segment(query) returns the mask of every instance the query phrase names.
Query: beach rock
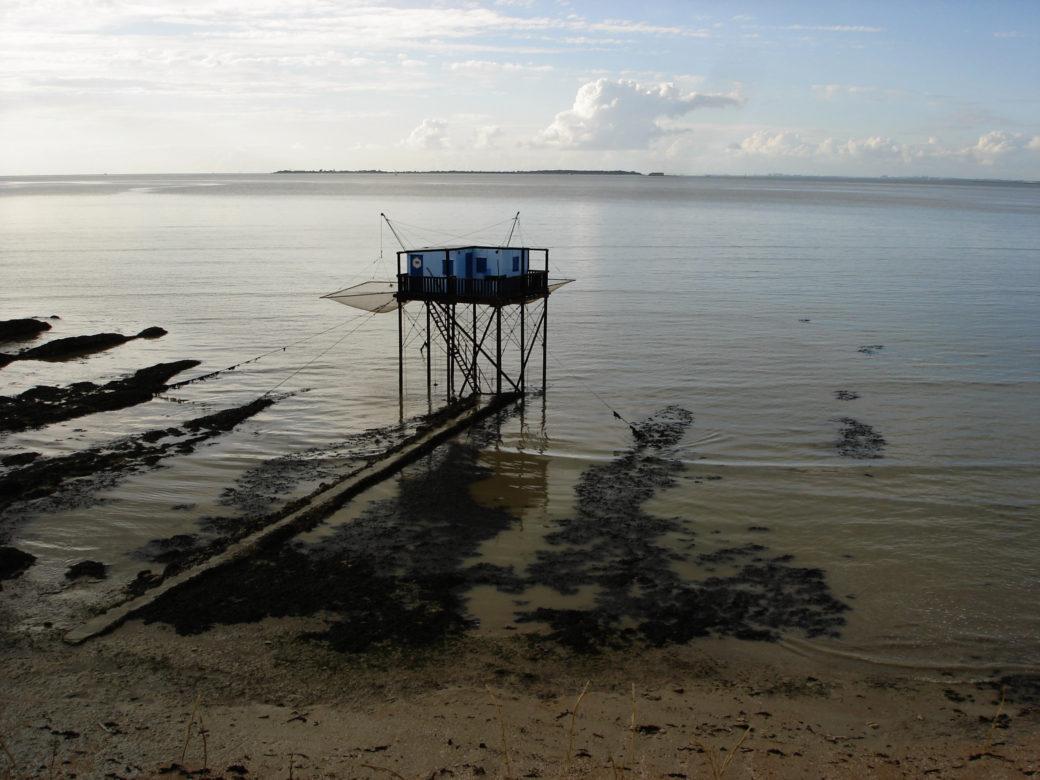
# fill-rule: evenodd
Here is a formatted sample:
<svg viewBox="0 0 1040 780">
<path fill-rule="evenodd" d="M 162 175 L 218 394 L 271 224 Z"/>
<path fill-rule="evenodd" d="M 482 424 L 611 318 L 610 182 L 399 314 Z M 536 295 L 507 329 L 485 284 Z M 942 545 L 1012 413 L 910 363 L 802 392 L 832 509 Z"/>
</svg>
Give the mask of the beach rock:
<svg viewBox="0 0 1040 780">
<path fill-rule="evenodd" d="M 42 455 L 37 452 L 30 451 L 13 454 L 3 457 L 0 461 L 0 465 L 7 467 L 16 467 L 26 465 L 32 462 Z"/>
<path fill-rule="evenodd" d="M 72 580 L 82 577 L 88 577 L 94 579 L 104 579 L 107 575 L 107 565 L 97 561 L 86 560 L 75 564 L 69 567 L 65 574 L 66 579 Z"/>
<path fill-rule="evenodd" d="M 191 452 L 202 442 L 229 430 L 239 423 L 275 402 L 275 398 L 267 397 L 242 406 L 195 420 L 195 436 L 187 440 L 167 435 L 175 429 L 164 429 L 160 437 L 151 437 L 150 433 L 132 436 L 63 456 L 38 458 L 29 464 L 0 475 L 0 511 L 17 501 L 33 500 L 51 496 L 68 484 L 67 498 L 57 504 L 65 507 L 82 506 L 96 490 L 112 484 L 121 476 L 138 469 L 155 467 L 166 455 Z"/>
<path fill-rule="evenodd" d="M 183 360 L 167 363 L 162 363 L 141 369 L 132 375 L 99 386 L 89 382 L 78 382 L 62 388 L 45 385 L 35 386 L 14 397 L 0 397 L 0 430 L 17 431 L 39 427 L 99 412 L 125 408 L 144 402 L 166 389 L 166 381 L 175 374 L 198 365 L 199 361 Z"/>
<path fill-rule="evenodd" d="M 53 327 L 48 323 L 29 318 L 0 321 L 0 342 L 32 338 Z"/>
<path fill-rule="evenodd" d="M 0 365 L 3 365 L 2 359 L 10 360 L 30 360 L 55 361 L 68 359 L 106 350 L 137 338 L 157 338 L 166 334 L 165 330 L 155 326 L 145 329 L 134 336 L 127 336 L 117 333 L 104 333 L 60 338 L 32 348 L 24 350 L 13 355 L 8 354 L 0 356 Z"/>
<path fill-rule="evenodd" d="M 36 561 L 37 557 L 13 547 L 7 546 L 0 546 L 0 580 L 7 580 L 17 578 Z"/>
</svg>

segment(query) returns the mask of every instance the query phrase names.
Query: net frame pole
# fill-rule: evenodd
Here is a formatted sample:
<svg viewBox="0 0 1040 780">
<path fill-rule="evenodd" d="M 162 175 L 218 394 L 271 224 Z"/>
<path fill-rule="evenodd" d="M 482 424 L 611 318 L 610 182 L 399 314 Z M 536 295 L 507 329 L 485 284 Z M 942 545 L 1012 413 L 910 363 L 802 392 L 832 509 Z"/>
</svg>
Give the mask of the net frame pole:
<svg viewBox="0 0 1040 780">
<path fill-rule="evenodd" d="M 403 302 L 400 299 L 400 290 L 398 296 L 398 368 L 399 402 L 399 410 L 402 420 L 404 416 L 404 312 Z M 398 278 L 400 278 L 401 266 L 401 253 L 397 252 L 397 266 Z"/>
</svg>

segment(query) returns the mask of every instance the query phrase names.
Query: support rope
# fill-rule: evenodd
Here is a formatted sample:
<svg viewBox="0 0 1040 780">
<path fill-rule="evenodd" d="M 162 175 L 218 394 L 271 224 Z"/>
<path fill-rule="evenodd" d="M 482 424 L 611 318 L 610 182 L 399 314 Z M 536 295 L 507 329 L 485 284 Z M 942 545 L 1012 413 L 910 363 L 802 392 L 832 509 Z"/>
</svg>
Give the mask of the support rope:
<svg viewBox="0 0 1040 780">
<path fill-rule="evenodd" d="M 363 316 L 357 326 L 343 335 L 331 345 L 302 366 L 294 371 L 263 394 L 263 398 L 269 395 L 282 385 L 307 368 L 345 340 L 348 337 L 357 331 L 375 316 L 379 312 L 369 312 L 367 315 Z"/>
<path fill-rule="evenodd" d="M 249 359 L 209 373 L 168 385 L 167 390 L 177 389 L 193 383 L 209 380 L 227 372 L 235 370 L 243 366 L 253 363 L 278 352 L 284 352 L 289 349 L 349 324 L 352 320 L 345 321 L 284 346 L 275 348 Z M 370 318 L 375 312 L 371 312 L 366 319 Z"/>
<path fill-rule="evenodd" d="M 642 434 L 638 430 L 635 425 L 625 418 L 615 409 L 598 393 L 582 380 L 567 371 L 565 366 L 555 357 L 551 350 L 546 350 L 547 353 L 558 366 L 563 369 L 568 376 L 577 382 L 588 392 L 607 408 L 616 419 L 628 426 L 637 438 L 641 438 Z"/>
</svg>

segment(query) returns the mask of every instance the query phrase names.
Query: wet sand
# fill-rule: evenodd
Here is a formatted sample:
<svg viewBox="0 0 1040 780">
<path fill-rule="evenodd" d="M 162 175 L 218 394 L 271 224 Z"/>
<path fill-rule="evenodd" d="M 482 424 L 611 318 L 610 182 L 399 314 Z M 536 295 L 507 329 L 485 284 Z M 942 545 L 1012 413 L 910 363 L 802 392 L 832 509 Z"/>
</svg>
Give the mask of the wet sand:
<svg viewBox="0 0 1040 780">
<path fill-rule="evenodd" d="M 257 624 L 218 626 L 200 635 L 180 636 L 165 625 L 132 621 L 113 633 L 74 648 L 61 642 L 59 627 L 4 632 L 0 670 L 4 683 L 1 731 L 13 777 L 126 777 L 183 776 L 280 778 L 449 777 L 712 777 L 711 761 L 730 762 L 725 777 L 1023 777 L 1040 772 L 1040 714 L 1035 687 L 1008 688 L 1002 708 L 996 687 L 947 679 L 928 681 L 875 669 L 855 669 L 785 652 L 761 653 L 763 645 L 735 640 L 701 640 L 689 646 L 582 656 L 525 636 L 493 640 L 471 636 L 419 651 L 382 648 L 359 654 L 342 653 L 298 635 L 322 629 L 322 618 L 269 618 Z"/>
</svg>

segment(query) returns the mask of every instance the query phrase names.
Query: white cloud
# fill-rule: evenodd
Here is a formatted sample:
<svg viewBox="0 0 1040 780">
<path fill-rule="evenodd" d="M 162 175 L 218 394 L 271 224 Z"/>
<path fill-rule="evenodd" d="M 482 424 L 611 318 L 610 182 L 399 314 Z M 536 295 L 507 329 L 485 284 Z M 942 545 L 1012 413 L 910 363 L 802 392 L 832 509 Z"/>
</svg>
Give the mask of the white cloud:
<svg viewBox="0 0 1040 780">
<path fill-rule="evenodd" d="M 863 139 L 852 138 L 842 139 L 831 137 L 819 142 L 804 138 L 796 132 L 760 130 L 737 143 L 730 144 L 729 150 L 741 155 L 771 158 L 812 158 L 828 160 L 847 159 L 862 160 L 903 159 L 908 161 L 915 155 L 912 148 L 881 136 L 873 136 Z"/>
<path fill-rule="evenodd" d="M 578 91 L 572 108 L 557 114 L 553 122 L 539 136 L 538 143 L 564 148 L 583 149 L 645 149 L 655 140 L 675 130 L 668 130 L 661 124 L 662 120 L 679 117 L 699 108 L 737 106 L 743 104 L 739 98 L 719 94 L 685 93 L 672 82 L 645 86 L 630 80 L 612 81 L 604 77 L 583 85 Z"/>
<path fill-rule="evenodd" d="M 874 33 L 881 32 L 885 29 L 881 27 L 875 27 L 852 25 L 804 25 L 796 24 L 787 26 L 782 29 L 833 32 L 857 32 Z"/>
<path fill-rule="evenodd" d="M 764 130 L 759 130 L 741 141 L 730 144 L 729 151 L 749 156 L 778 157 L 807 157 L 813 154 L 814 146 L 803 140 L 797 133 L 789 132 L 776 132 Z"/>
<path fill-rule="evenodd" d="M 525 73 L 546 73 L 554 71 L 554 67 L 550 65 L 536 65 L 511 62 L 499 62 L 484 60 L 469 60 L 462 62 L 454 62 L 444 65 L 447 69 L 456 72 L 486 75 L 505 73 L 511 75 L 517 75 Z"/>
<path fill-rule="evenodd" d="M 832 99 L 840 95 L 850 95 L 870 93 L 872 89 L 865 87 L 830 84 L 825 85 L 821 84 L 816 84 L 812 86 L 813 91 L 821 95 L 826 99 Z"/>
<path fill-rule="evenodd" d="M 447 147 L 447 124 L 444 120 L 429 118 L 425 118 L 410 134 L 404 143 L 407 147 L 417 150 L 439 150 Z"/>
<path fill-rule="evenodd" d="M 613 34 L 619 33 L 629 35 L 635 33 L 689 37 L 709 37 L 710 33 L 703 29 L 695 29 L 679 26 L 659 26 L 625 20 L 608 19 L 601 22 L 584 24 L 581 28 L 599 32 L 605 32 Z"/>
<path fill-rule="evenodd" d="M 498 148 L 499 142 L 505 134 L 500 126 L 486 126 L 478 128 L 473 146 L 476 150 L 488 150 Z"/>
<path fill-rule="evenodd" d="M 827 84 L 814 84 L 811 89 L 823 98 L 829 100 L 842 96 L 870 96 L 876 99 L 884 99 L 896 97 L 907 97 L 911 95 L 904 90 L 851 85 Z"/>
<path fill-rule="evenodd" d="M 731 143 L 727 148 L 730 153 L 742 157 L 768 159 L 798 159 L 819 162 L 859 162 L 900 161 L 907 164 L 932 161 L 954 161 L 992 166 L 1007 162 L 1015 156 L 1025 157 L 1040 152 L 1040 135 L 1031 136 L 999 130 L 984 134 L 972 145 L 960 148 L 952 148 L 942 145 L 934 136 L 925 143 L 907 144 L 882 136 L 845 139 L 830 137 L 820 141 L 805 138 L 797 132 L 787 131 L 759 130 L 738 142 Z"/>
<path fill-rule="evenodd" d="M 1040 151 L 1040 136 L 1031 136 L 1003 131 L 992 131 L 981 136 L 976 144 L 962 150 L 962 154 L 983 164 L 990 165 L 1008 156 L 1028 151 Z"/>
<path fill-rule="evenodd" d="M 845 140 L 828 138 L 819 145 L 819 151 L 823 156 L 835 158 L 876 159 L 904 159 L 908 161 L 913 156 L 910 147 L 895 142 L 891 139 L 880 136 L 872 136 L 865 139 L 850 138 Z"/>
</svg>

